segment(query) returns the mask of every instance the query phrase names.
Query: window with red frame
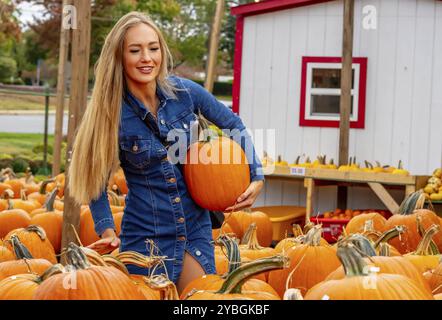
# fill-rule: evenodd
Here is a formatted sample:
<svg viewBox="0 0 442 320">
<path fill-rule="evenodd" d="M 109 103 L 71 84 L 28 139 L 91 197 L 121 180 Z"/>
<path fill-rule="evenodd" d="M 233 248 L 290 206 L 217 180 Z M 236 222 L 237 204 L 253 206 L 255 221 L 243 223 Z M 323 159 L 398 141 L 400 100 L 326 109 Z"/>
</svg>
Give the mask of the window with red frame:
<svg viewBox="0 0 442 320">
<path fill-rule="evenodd" d="M 300 126 L 325 127 L 339 127 L 340 109 L 340 83 L 342 63 L 342 57 L 302 57 L 302 63 L 300 113 Z M 365 106 L 367 63 L 367 58 L 359 58 L 353 58 L 352 69 L 352 87 L 351 94 L 352 98 L 350 120 L 350 128 L 364 128 L 365 124 Z"/>
</svg>

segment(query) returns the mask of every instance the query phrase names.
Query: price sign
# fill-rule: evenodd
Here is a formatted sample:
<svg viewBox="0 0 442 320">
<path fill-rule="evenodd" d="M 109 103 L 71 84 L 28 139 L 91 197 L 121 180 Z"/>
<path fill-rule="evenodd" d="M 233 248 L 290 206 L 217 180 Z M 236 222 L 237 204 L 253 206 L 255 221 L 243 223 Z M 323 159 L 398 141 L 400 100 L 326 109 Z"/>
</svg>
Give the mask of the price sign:
<svg viewBox="0 0 442 320">
<path fill-rule="evenodd" d="M 290 167 L 290 174 L 292 175 L 301 176 L 305 176 L 305 168 L 303 167 Z"/>
</svg>

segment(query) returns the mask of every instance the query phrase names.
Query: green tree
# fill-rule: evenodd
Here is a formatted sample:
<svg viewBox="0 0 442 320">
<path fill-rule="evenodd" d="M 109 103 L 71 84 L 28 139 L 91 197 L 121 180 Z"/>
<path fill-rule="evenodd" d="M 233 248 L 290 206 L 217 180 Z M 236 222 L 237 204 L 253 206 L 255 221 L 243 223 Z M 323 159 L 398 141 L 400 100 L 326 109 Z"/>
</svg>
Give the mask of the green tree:
<svg viewBox="0 0 442 320">
<path fill-rule="evenodd" d="M 0 82 L 8 82 L 11 77 L 15 77 L 17 72 L 17 64 L 15 60 L 13 58 L 4 56 L 0 56 Z"/>
</svg>

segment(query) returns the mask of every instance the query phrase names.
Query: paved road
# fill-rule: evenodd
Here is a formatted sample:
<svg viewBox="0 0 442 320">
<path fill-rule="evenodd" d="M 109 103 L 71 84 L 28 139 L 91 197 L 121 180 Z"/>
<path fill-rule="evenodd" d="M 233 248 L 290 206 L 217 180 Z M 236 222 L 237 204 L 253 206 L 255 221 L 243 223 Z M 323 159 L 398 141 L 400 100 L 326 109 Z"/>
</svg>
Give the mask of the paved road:
<svg viewBox="0 0 442 320">
<path fill-rule="evenodd" d="M 11 111 L 7 112 L 0 112 L 0 132 L 23 133 L 44 133 L 44 113 L 40 112 L 34 112 Z M 54 113 L 49 113 L 48 132 L 49 134 L 53 134 L 55 130 L 55 117 Z M 64 117 L 63 128 L 63 133 L 67 135 L 67 127 L 68 119 L 66 113 Z M 220 101 L 227 105 L 231 106 L 231 101 Z"/>
</svg>

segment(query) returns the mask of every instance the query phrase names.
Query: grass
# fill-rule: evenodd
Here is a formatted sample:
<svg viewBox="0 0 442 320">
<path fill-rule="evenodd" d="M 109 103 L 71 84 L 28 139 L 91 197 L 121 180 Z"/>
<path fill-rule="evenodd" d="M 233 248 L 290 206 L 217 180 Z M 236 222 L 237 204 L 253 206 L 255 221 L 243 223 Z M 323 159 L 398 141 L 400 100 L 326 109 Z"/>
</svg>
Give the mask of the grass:
<svg viewBox="0 0 442 320">
<path fill-rule="evenodd" d="M 31 111 L 45 111 L 45 96 L 36 96 L 13 94 L 0 92 L 0 111 L 20 110 Z M 49 97 L 49 110 L 55 110 L 56 106 L 55 105 L 56 101 L 56 97 Z M 68 99 L 65 100 L 65 110 L 69 109 L 68 108 Z"/>
<path fill-rule="evenodd" d="M 0 133 L 0 154 L 31 156 L 33 155 L 32 149 L 37 145 L 44 143 L 44 134 L 18 133 Z M 53 135 L 48 135 L 48 145 L 53 145 L 54 141 Z"/>
</svg>

